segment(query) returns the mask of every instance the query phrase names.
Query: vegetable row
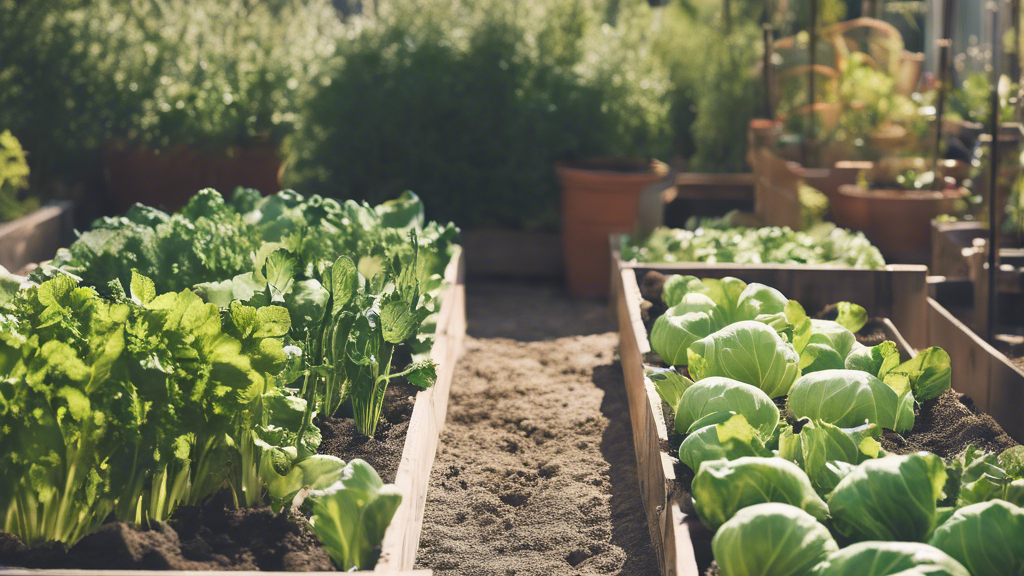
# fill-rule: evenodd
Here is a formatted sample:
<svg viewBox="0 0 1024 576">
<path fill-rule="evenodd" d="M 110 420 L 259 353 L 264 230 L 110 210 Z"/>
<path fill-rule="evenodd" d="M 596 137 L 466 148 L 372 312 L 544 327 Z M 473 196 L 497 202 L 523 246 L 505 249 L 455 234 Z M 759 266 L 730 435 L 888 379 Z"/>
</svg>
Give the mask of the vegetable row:
<svg viewBox="0 0 1024 576">
<path fill-rule="evenodd" d="M 435 317 L 443 294 L 442 274 L 454 250 L 455 227 L 426 223 L 420 201 L 412 192 L 376 207 L 283 192 L 264 198 L 252 190 L 238 189 L 229 203 L 210 189 L 199 192 L 181 212 L 172 215 L 137 204 L 125 217 L 104 219 L 26 279 L 3 272 L 0 287 L 0 502 L 4 530 L 31 544 L 52 539 L 71 545 L 113 514 L 118 520 L 140 524 L 167 520 L 180 505 L 200 504 L 215 493 L 227 490 L 236 506 L 303 507 L 317 536 L 341 569 L 372 567 L 380 541 L 402 498 L 366 462 L 318 454 L 321 437 L 316 423 L 350 403 L 358 432 L 373 437 L 389 382 L 401 376 L 423 389 L 435 381 L 435 366 L 430 359 Z M 396 354 L 411 359 L 403 370 L 392 369 Z"/>
<path fill-rule="evenodd" d="M 668 310 L 654 321 L 649 335 L 653 349 L 670 368 L 647 367 L 647 376 L 674 414 L 675 431 L 684 436 L 678 450 L 679 459 L 695 473 L 690 487 L 697 516 L 715 533 L 711 546 L 722 576 L 759 575 L 873 576 L 923 574 L 990 576 L 1020 574 L 1024 561 L 1024 446 L 993 454 L 972 446 L 948 461 L 928 452 L 901 455 L 887 454 L 878 440 L 884 429 L 906 434 L 913 427 L 918 403 L 934 400 L 950 389 L 950 358 L 941 348 L 930 348 L 903 362 L 896 344 L 888 340 L 872 347 L 859 343 L 855 335 L 867 322 L 866 310 L 852 303 L 838 303 L 836 321 L 809 318 L 802 306 L 773 288 L 729 278 L 706 279 L 677 275 L 666 278 L 661 295 Z"/>
</svg>

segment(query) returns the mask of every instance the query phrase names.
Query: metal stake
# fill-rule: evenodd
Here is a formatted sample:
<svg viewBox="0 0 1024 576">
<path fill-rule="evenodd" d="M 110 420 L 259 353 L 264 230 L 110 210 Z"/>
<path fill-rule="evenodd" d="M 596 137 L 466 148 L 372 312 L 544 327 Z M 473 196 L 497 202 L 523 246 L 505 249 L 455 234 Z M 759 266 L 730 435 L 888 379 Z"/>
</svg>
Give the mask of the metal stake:
<svg viewBox="0 0 1024 576">
<path fill-rule="evenodd" d="M 988 301 L 987 334 L 989 342 L 993 340 L 997 315 L 997 298 L 998 292 L 996 282 L 999 257 L 999 230 L 997 212 L 999 155 L 1000 103 L 998 88 L 1000 73 L 999 63 L 1000 41 L 998 26 L 999 6 L 994 2 L 988 2 L 988 8 L 991 12 L 992 22 L 992 81 L 990 131 L 992 139 L 990 146 L 989 218 L 988 259 Z"/>
<path fill-rule="evenodd" d="M 944 183 L 940 177 L 940 161 L 942 152 L 943 132 L 943 118 L 945 110 L 947 94 L 951 84 L 950 65 L 950 57 L 952 42 L 955 4 L 955 0 L 944 0 L 941 26 L 943 36 L 937 42 L 939 53 L 939 66 L 938 71 L 939 77 L 938 96 L 936 110 L 937 127 L 936 134 L 934 166 L 934 190 L 940 190 L 944 187 Z"/>
</svg>

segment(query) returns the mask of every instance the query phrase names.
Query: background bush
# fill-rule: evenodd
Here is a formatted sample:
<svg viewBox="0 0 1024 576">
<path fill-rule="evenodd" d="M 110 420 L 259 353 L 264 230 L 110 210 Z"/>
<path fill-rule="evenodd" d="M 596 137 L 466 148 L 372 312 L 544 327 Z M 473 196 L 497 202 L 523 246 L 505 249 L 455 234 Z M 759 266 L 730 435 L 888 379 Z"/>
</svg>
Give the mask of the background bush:
<svg viewBox="0 0 1024 576">
<path fill-rule="evenodd" d="M 348 36 L 339 42 L 338 63 L 329 84 L 312 99 L 305 128 L 293 138 L 289 182 L 305 190 L 378 202 L 411 188 L 421 196 L 431 217 L 473 227 L 492 226 L 551 228 L 557 224 L 558 190 L 553 167 L 557 159 L 601 155 L 667 156 L 670 145 L 667 96 L 670 86 L 667 71 L 649 51 L 650 10 L 643 1 L 610 6 L 581 0 L 526 2 L 438 0 L 388 0 L 348 22 Z"/>
<path fill-rule="evenodd" d="M 23 0 L 0 0 L 0 122 L 20 139 L 28 152 L 34 176 L 77 180 L 92 177 L 99 171 L 98 153 L 105 143 L 115 139 L 157 147 L 185 144 L 214 149 L 252 141 L 276 143 L 294 128 L 304 105 L 319 83 L 343 27 L 329 0 Z"/>
</svg>

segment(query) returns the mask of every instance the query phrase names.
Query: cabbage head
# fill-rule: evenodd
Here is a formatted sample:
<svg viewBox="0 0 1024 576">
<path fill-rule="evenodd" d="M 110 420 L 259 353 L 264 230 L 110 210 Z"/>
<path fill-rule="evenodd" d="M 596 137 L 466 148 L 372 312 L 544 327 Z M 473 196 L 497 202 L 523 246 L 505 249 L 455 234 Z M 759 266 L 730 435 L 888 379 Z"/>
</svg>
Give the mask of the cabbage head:
<svg viewBox="0 0 1024 576">
<path fill-rule="evenodd" d="M 913 427 L 913 403 L 902 403 L 909 391 L 902 397 L 891 387 L 871 374 L 856 370 L 825 370 L 801 376 L 793 385 L 787 401 L 789 408 L 797 418 L 809 418 L 814 421 L 827 422 L 843 428 L 853 428 L 868 423 L 902 432 Z"/>
<path fill-rule="evenodd" d="M 818 520 L 824 522 L 828 517 L 828 506 L 815 492 L 806 474 L 796 465 L 782 458 L 770 457 L 744 457 L 733 460 L 717 460 L 705 462 L 692 482 L 692 492 L 696 510 L 701 521 L 711 529 L 716 529 L 731 518 L 740 510 L 753 505 L 771 502 L 778 502 L 792 505 L 805 511 Z"/>
<path fill-rule="evenodd" d="M 1024 509 L 1001 500 L 993 500 L 960 508 L 935 531 L 929 542 L 933 546 L 942 550 L 963 564 L 973 576 L 1014 576 L 1024 573 Z"/>
<path fill-rule="evenodd" d="M 922 576 L 971 576 L 967 569 L 953 558 L 942 551 L 927 544 L 912 542 L 887 542 L 869 541 L 855 544 L 833 553 L 813 571 L 812 576 L 891 576 L 912 574 Z"/>
<path fill-rule="evenodd" d="M 692 344 L 688 352 L 690 372 L 696 380 L 716 376 L 726 377 L 758 387 L 772 398 L 786 395 L 800 374 L 799 357 L 792 344 L 784 340 L 774 329 L 759 321 L 743 321 L 728 326 Z"/>
<path fill-rule="evenodd" d="M 797 507 L 782 503 L 766 503 L 743 508 L 719 528 L 712 541 L 712 549 L 722 576 L 803 576 L 809 574 L 814 567 L 839 548 L 827 528 L 811 515 Z"/>
<path fill-rule="evenodd" d="M 725 412 L 718 412 L 707 416 L 690 427 L 696 429 L 687 436 L 681 444 L 678 453 L 680 460 L 695 472 L 700 470 L 704 462 L 720 459 L 731 460 L 748 456 L 772 456 L 771 451 L 767 449 L 756 431 L 742 415 Z"/>
<path fill-rule="evenodd" d="M 693 423 L 711 414 L 718 412 L 730 412 L 743 415 L 748 423 L 756 429 L 762 440 L 766 441 L 771 438 L 779 422 L 779 411 L 770 397 L 757 387 L 728 378 L 720 377 L 710 377 L 697 382 L 685 390 L 676 406 L 675 423 L 676 431 L 685 435 Z"/>
<path fill-rule="evenodd" d="M 937 501 L 942 498 L 947 475 L 943 461 L 936 455 L 924 451 L 899 457 L 892 455 L 863 462 L 841 480 L 827 500 L 833 520 L 833 527 L 841 534 L 852 541 L 926 541 L 935 529 L 937 521 Z"/>
</svg>

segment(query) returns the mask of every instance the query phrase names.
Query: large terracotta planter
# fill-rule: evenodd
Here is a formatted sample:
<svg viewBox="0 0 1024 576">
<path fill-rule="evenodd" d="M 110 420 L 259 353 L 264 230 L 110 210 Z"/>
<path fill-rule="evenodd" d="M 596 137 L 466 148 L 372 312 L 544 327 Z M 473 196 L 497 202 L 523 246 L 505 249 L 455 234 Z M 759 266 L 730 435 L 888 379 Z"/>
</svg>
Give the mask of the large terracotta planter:
<svg viewBox="0 0 1024 576">
<path fill-rule="evenodd" d="M 281 161 L 273 147 L 268 145 L 234 146 L 222 151 L 209 151 L 181 145 L 159 150 L 140 146 L 127 146 L 115 143 L 107 146 L 104 151 L 104 170 L 109 192 L 118 212 L 126 212 L 135 202 L 155 206 L 171 211 L 181 208 L 199 189 L 211 187 L 228 196 L 238 186 L 254 188 L 264 193 L 273 193 L 280 189 Z"/>
<path fill-rule="evenodd" d="M 636 221 L 641 192 L 667 176 L 669 170 L 667 165 L 657 160 L 625 159 L 608 158 L 558 163 L 556 170 L 562 189 L 562 240 L 568 292 L 575 296 L 603 296 L 609 293 L 610 268 L 609 234 L 631 232 Z"/>
<path fill-rule="evenodd" d="M 968 191 L 961 189 L 940 191 L 883 189 L 869 190 L 856 185 L 846 185 L 839 188 L 839 194 L 833 205 L 833 214 L 836 224 L 843 227 L 861 231 L 883 254 L 889 262 L 912 264 L 926 264 L 930 262 L 931 237 L 931 220 L 940 214 L 953 213 L 956 208 L 956 201 L 965 197 Z"/>
</svg>

